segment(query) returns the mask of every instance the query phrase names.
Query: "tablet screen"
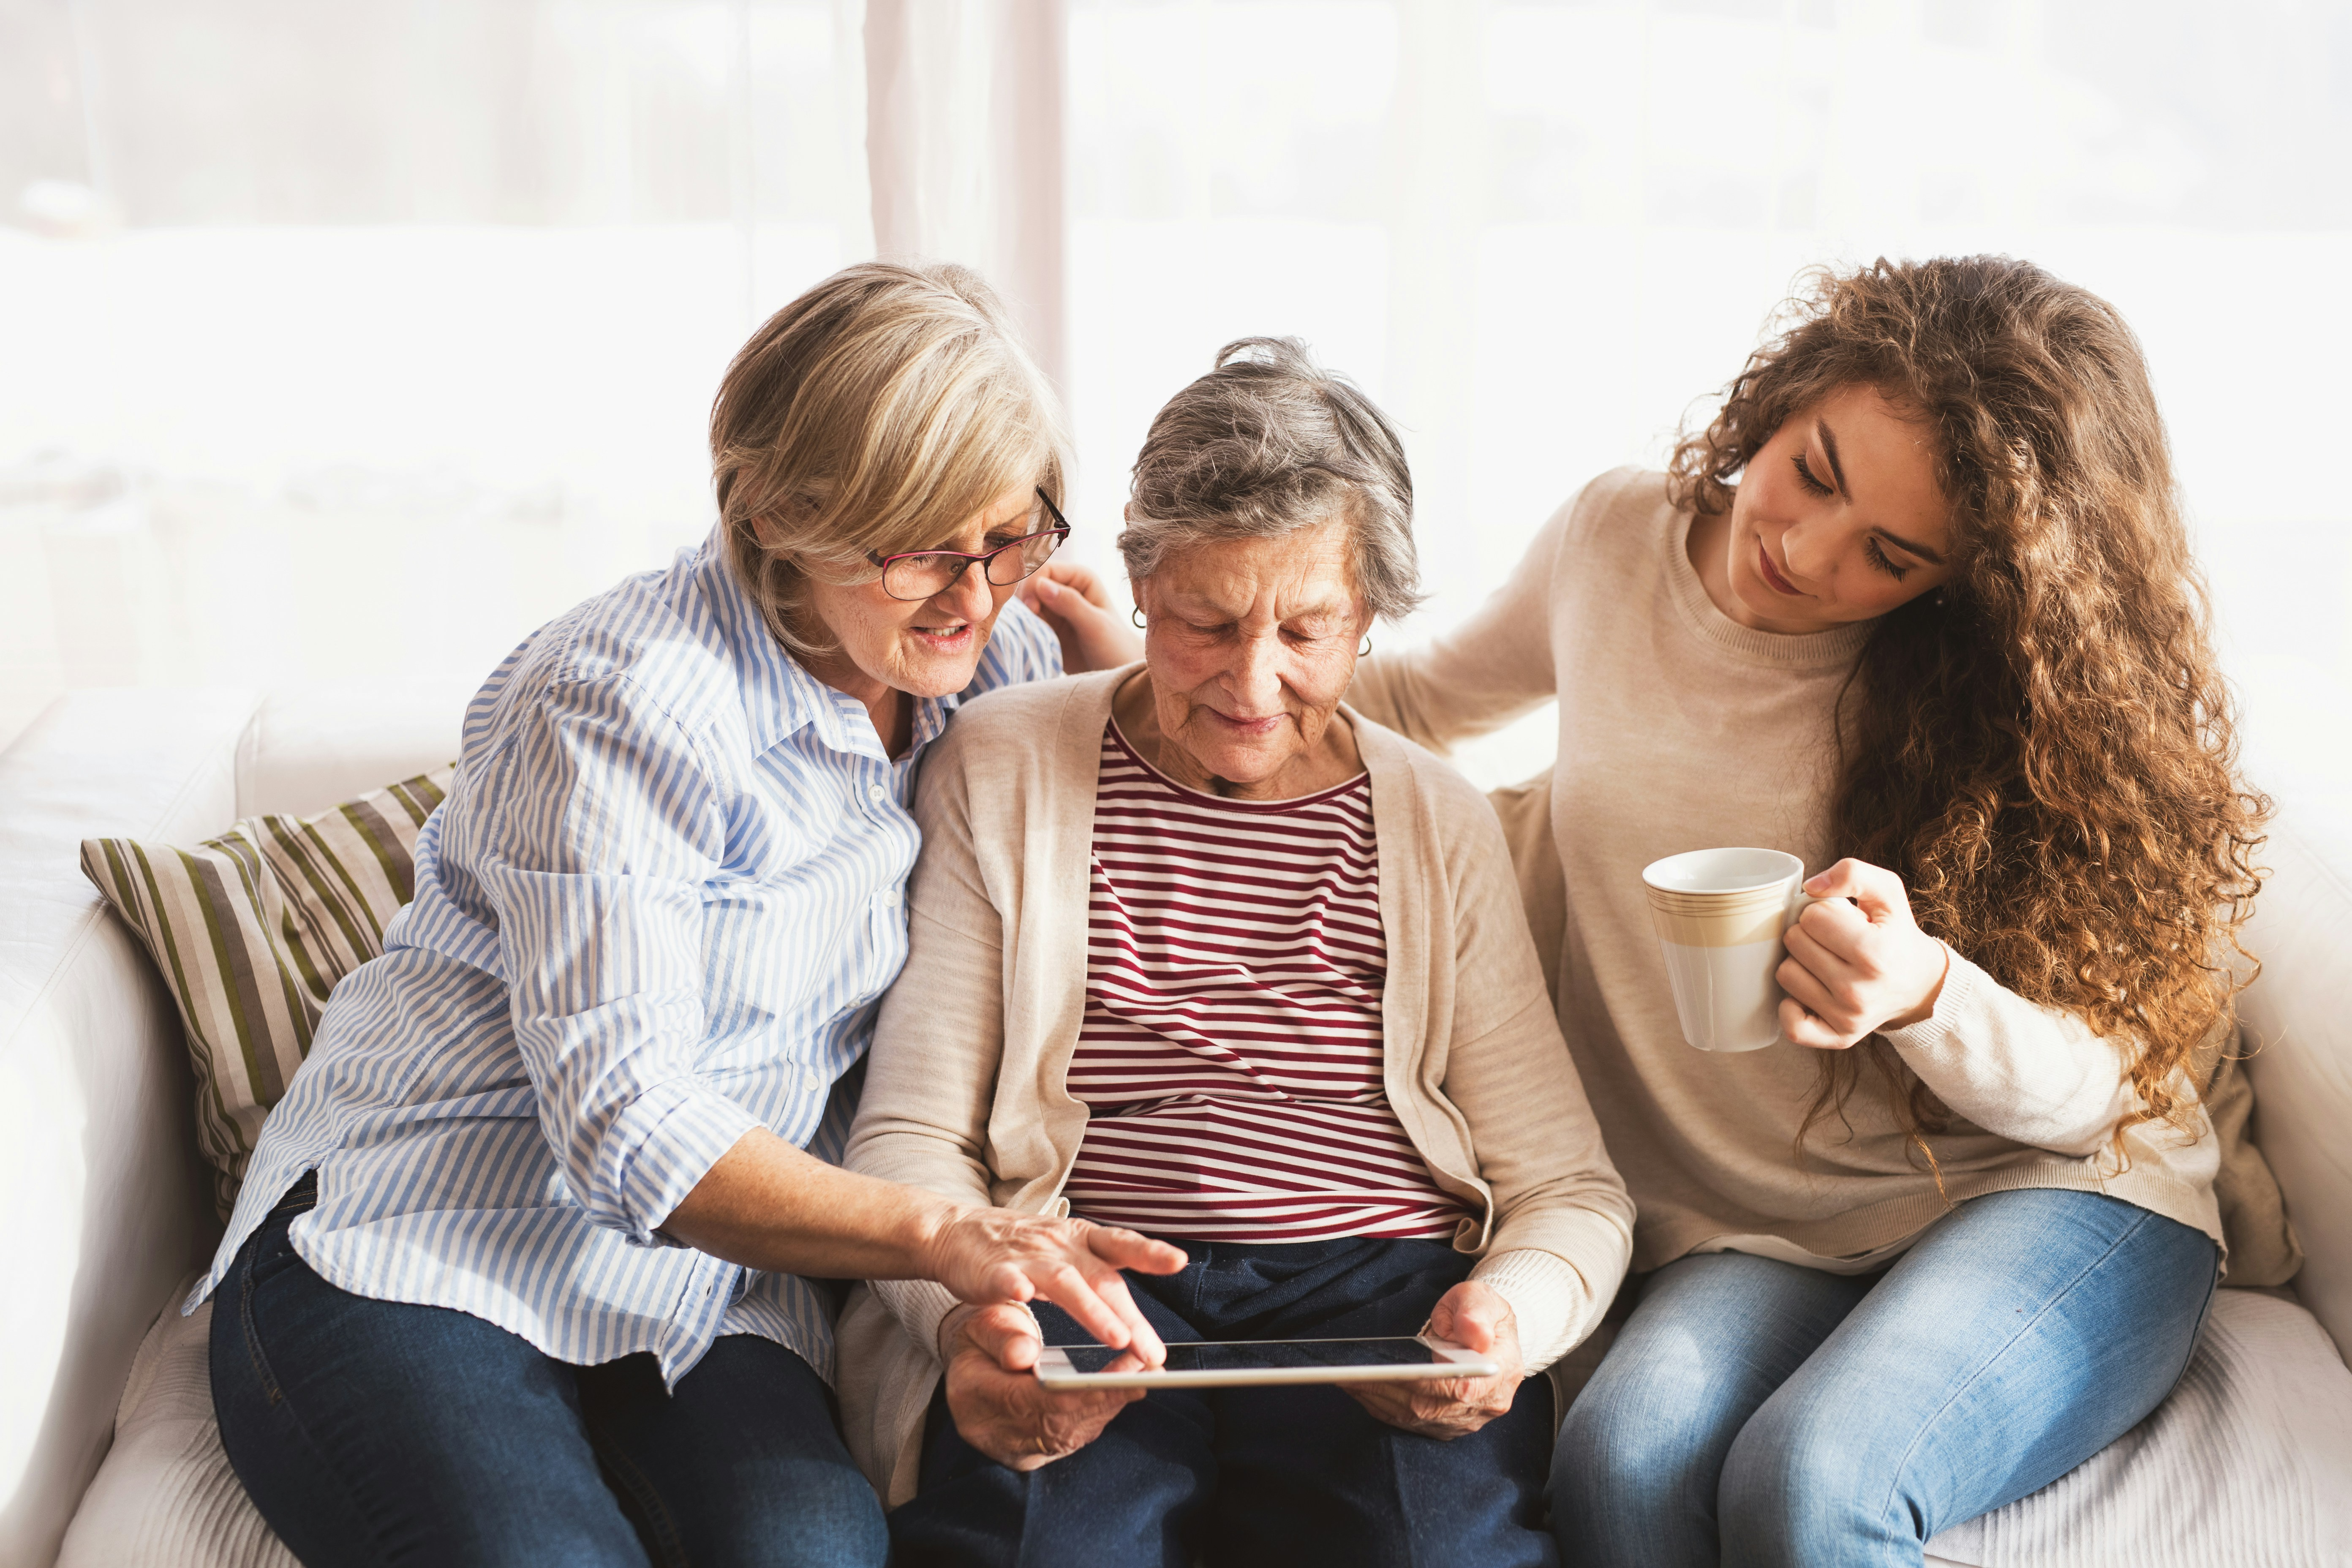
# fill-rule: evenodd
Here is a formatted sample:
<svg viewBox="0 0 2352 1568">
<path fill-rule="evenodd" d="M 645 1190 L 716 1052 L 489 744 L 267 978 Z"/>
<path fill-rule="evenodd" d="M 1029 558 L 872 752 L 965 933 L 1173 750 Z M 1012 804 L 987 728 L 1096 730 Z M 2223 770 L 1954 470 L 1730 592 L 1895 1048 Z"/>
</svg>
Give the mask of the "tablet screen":
<svg viewBox="0 0 2352 1568">
<path fill-rule="evenodd" d="M 1277 1368 L 1408 1366 L 1443 1364 L 1427 1345 L 1414 1337 L 1388 1338 L 1169 1343 L 1164 1369 L 1170 1373 L 1247 1371 Z M 1081 1374 L 1129 1370 L 1135 1364 L 1121 1352 L 1094 1344 L 1055 1347 L 1066 1354 L 1073 1371 Z"/>
</svg>

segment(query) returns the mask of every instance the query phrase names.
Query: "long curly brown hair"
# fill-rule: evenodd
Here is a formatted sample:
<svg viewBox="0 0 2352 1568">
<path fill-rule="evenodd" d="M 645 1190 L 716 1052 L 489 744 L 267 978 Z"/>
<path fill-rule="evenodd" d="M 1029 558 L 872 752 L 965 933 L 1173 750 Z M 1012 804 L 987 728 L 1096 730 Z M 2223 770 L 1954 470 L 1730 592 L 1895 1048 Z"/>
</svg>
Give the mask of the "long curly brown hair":
<svg viewBox="0 0 2352 1568">
<path fill-rule="evenodd" d="M 1736 478 L 1784 422 L 1842 387 L 1866 384 L 1934 432 L 1938 486 L 1954 509 L 1954 572 L 1947 585 L 1882 617 L 1860 655 L 1839 706 L 1832 842 L 1903 877 L 1918 923 L 2027 999 L 2068 1010 L 2121 1047 L 2140 1105 L 2117 1130 L 2156 1120 L 2181 1126 L 2196 1099 L 2181 1070 L 2252 970 L 2236 938 L 2261 880 L 2252 860 L 2270 804 L 2238 780 L 2232 705 L 2211 651 L 2208 599 L 2180 513 L 2165 432 L 2137 342 L 2111 305 L 2021 260 L 1976 256 L 1810 273 L 1705 429 L 1679 440 L 1669 468 L 1674 497 L 1686 510 L 1727 511 Z M 1866 1062 L 1877 1069 L 1911 1137 L 1945 1130 L 1949 1113 L 1875 1037 L 1853 1052 L 1822 1052 L 1822 1083 L 1798 1136 L 1844 1107 Z"/>
</svg>

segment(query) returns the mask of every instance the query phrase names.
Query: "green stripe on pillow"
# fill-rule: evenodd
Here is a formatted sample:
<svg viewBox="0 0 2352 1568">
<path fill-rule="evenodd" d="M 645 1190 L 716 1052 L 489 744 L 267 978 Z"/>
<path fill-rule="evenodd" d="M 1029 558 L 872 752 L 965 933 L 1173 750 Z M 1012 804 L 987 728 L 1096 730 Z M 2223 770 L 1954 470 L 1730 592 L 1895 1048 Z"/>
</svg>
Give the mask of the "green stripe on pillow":
<svg viewBox="0 0 2352 1568">
<path fill-rule="evenodd" d="M 384 925 L 413 895 L 415 838 L 452 783 L 454 766 L 406 780 L 306 818 L 275 815 L 244 819 L 190 851 L 121 838 L 84 840 L 80 858 L 86 875 L 146 947 L 180 1011 L 197 1081 L 198 1144 L 214 1169 L 215 1205 L 226 1218 L 264 1120 L 305 1057 L 330 993 L 341 978 L 381 952 Z"/>
</svg>

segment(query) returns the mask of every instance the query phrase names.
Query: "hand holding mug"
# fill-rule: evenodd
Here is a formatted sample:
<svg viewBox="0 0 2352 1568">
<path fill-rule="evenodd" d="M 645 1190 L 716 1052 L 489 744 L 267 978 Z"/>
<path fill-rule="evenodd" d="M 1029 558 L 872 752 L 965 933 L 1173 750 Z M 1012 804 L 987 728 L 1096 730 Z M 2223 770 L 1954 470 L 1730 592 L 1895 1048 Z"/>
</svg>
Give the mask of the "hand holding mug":
<svg viewBox="0 0 2352 1568">
<path fill-rule="evenodd" d="M 1849 857 L 1803 884 L 1802 891 L 1814 900 L 1784 935 L 1785 957 L 1775 974 L 1786 995 L 1778 1007 L 1781 1034 L 1796 1044 L 1822 1049 L 1846 1049 L 1877 1030 L 1906 1026 L 1931 1016 L 1948 972 L 1949 950 L 1917 928 L 1901 879 L 1885 869 Z"/>
</svg>

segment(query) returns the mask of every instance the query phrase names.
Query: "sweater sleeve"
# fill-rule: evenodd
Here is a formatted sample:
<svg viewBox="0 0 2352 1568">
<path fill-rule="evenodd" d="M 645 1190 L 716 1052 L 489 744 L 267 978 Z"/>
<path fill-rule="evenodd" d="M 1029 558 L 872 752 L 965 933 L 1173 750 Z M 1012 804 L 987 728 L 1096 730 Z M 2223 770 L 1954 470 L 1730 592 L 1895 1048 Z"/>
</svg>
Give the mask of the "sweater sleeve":
<svg viewBox="0 0 2352 1568">
<path fill-rule="evenodd" d="M 1523 1249 L 1490 1255 L 1473 1268 L 1470 1278 L 1494 1289 L 1511 1306 L 1519 1339 L 1523 1366 L 1530 1376 L 1548 1367 L 1583 1339 L 1607 1307 L 1607 1298 L 1596 1296 L 1576 1268 L 1563 1258 L 1538 1249 Z"/>
<path fill-rule="evenodd" d="M 2000 984 L 1979 967 L 1955 952 L 1932 1015 L 1913 1026 L 1885 1031 L 1884 1036 L 1944 1104 L 1987 1131 L 2022 1143 L 2081 1158 L 2105 1147 L 2137 1100 L 2116 1043 L 2096 1035 L 2074 1014 L 2030 1002 Z"/>
<path fill-rule="evenodd" d="M 1553 575 L 1574 520 L 1602 486 L 1598 480 L 1549 519 L 1511 575 L 1467 620 L 1433 641 L 1395 653 L 1372 655 L 1359 664 L 1346 700 L 1368 717 L 1442 754 L 1459 742 L 1493 731 L 1553 697 L 1557 691 L 1551 628 Z"/>
<path fill-rule="evenodd" d="M 984 1150 L 990 1104 L 1003 1045 L 1002 919 L 983 887 L 972 840 L 961 752 L 951 734 L 927 763 L 918 785 L 916 815 L 923 833 L 923 853 L 908 886 L 909 950 L 905 967 L 884 1000 L 873 1038 L 859 1108 L 843 1158 L 845 1167 L 982 1206 L 992 1202 Z M 929 1280 L 874 1281 L 873 1289 L 919 1347 L 936 1354 L 938 1326 L 955 1300 L 943 1286 Z"/>
<path fill-rule="evenodd" d="M 1499 825 L 1476 794 L 1448 769 L 1428 763 L 1429 783 L 1444 828 L 1454 901 L 1453 1037 L 1444 1071 L 1443 1092 L 1463 1119 L 1479 1177 L 1491 1191 L 1495 1216 L 1488 1251 L 1474 1276 L 1492 1285 L 1515 1309 L 1527 1372 L 1539 1372 L 1589 1333 L 1612 1298 L 1631 1259 L 1633 1211 L 1558 1025 L 1527 926 Z"/>
</svg>

